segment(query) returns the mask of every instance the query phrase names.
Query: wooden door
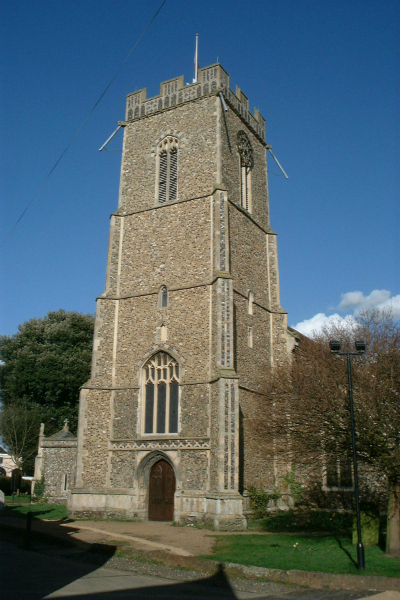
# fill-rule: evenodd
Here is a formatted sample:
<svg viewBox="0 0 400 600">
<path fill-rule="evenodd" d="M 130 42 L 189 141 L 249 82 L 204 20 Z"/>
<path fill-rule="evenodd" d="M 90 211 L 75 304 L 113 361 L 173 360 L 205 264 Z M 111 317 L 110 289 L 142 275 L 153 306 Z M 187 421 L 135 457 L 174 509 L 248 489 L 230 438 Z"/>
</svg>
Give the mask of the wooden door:
<svg viewBox="0 0 400 600">
<path fill-rule="evenodd" d="M 149 486 L 149 520 L 156 521 L 172 521 L 174 514 L 174 496 L 176 484 L 174 471 L 170 464 L 164 460 L 160 460 L 151 467 Z"/>
</svg>

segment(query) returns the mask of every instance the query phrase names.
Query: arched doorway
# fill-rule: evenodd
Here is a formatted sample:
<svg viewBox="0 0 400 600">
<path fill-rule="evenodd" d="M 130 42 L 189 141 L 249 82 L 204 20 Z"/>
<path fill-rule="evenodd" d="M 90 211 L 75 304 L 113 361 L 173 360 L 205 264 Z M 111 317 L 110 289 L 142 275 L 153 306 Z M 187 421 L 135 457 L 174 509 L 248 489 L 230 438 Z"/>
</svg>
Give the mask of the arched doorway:
<svg viewBox="0 0 400 600">
<path fill-rule="evenodd" d="M 149 485 L 149 506 L 148 519 L 154 521 L 173 521 L 174 513 L 174 496 L 176 485 L 175 475 L 172 466 L 165 460 L 161 459 L 153 465 L 150 472 Z"/>
</svg>

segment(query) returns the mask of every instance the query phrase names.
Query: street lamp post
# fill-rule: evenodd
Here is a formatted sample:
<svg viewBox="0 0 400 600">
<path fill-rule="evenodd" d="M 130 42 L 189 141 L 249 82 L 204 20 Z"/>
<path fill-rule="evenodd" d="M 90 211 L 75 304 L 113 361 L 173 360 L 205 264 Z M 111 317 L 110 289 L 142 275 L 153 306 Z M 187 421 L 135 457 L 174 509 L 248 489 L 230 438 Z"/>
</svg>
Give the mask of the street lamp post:
<svg viewBox="0 0 400 600">
<path fill-rule="evenodd" d="M 355 341 L 356 352 L 340 352 L 341 346 L 338 341 L 330 341 L 330 349 L 333 354 L 337 355 L 346 356 L 347 364 L 349 399 L 351 422 L 352 443 L 354 482 L 356 508 L 357 530 L 358 541 L 357 546 L 357 562 L 358 570 L 365 570 L 365 560 L 364 547 L 362 543 L 361 523 L 360 514 L 359 497 L 358 474 L 356 448 L 355 430 L 354 409 L 352 391 L 351 360 L 350 356 L 359 356 L 365 353 L 366 346 L 364 341 Z"/>
</svg>

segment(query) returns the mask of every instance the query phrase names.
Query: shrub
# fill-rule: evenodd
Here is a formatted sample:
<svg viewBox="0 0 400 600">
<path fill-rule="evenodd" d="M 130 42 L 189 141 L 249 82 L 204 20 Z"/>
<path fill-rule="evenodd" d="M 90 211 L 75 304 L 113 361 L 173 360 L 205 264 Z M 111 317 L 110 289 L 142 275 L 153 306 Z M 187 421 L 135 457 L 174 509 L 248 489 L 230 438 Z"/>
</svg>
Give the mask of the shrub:
<svg viewBox="0 0 400 600">
<path fill-rule="evenodd" d="M 289 491 L 290 495 L 294 502 L 301 502 L 303 495 L 303 488 L 301 484 L 296 481 L 296 474 L 295 472 L 296 468 L 293 463 L 291 469 L 285 476 L 282 477 L 282 482 L 288 491 Z"/>
<path fill-rule="evenodd" d="M 36 500 L 40 500 L 44 497 L 45 491 L 45 478 L 43 474 L 40 480 L 41 481 L 36 481 L 34 487 L 33 493 Z"/>
<path fill-rule="evenodd" d="M 263 518 L 269 514 L 268 509 L 271 501 L 277 500 L 281 497 L 281 493 L 276 487 L 271 494 L 262 489 L 258 489 L 252 486 L 248 490 L 250 501 L 254 516 L 257 519 Z"/>
</svg>

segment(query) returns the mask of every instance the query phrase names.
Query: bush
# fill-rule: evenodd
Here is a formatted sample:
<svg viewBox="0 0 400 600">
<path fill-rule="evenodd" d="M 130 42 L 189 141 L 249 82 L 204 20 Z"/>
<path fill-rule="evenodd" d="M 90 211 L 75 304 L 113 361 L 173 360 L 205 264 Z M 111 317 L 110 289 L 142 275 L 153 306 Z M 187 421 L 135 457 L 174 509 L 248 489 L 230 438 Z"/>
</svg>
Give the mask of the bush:
<svg viewBox="0 0 400 600">
<path fill-rule="evenodd" d="M 285 488 L 289 490 L 290 495 L 293 501 L 297 503 L 301 501 L 303 496 L 303 487 L 296 479 L 296 468 L 294 464 L 292 464 L 291 469 L 286 475 L 282 477 L 282 483 L 284 484 Z"/>
<path fill-rule="evenodd" d="M 268 515 L 269 513 L 268 509 L 271 501 L 277 500 L 281 497 L 281 493 L 276 487 L 272 493 L 267 493 L 262 489 L 258 489 L 252 486 L 248 488 L 248 493 L 254 517 L 258 519 L 262 518 Z"/>
<path fill-rule="evenodd" d="M 33 494 L 35 498 L 35 500 L 40 500 L 44 497 L 45 491 L 45 478 L 43 474 L 40 480 L 41 481 L 36 481 L 34 487 Z"/>
</svg>

